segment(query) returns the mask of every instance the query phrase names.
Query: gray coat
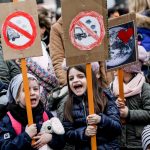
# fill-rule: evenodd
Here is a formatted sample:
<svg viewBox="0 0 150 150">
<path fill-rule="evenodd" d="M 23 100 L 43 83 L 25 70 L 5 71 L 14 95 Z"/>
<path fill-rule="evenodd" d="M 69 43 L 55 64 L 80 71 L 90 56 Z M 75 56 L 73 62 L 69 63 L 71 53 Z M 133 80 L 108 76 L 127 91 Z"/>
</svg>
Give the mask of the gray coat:
<svg viewBox="0 0 150 150">
<path fill-rule="evenodd" d="M 19 68 L 15 63 L 15 62 L 10 60 L 8 61 L 4 61 L 3 55 L 2 53 L 1 44 L 0 47 L 0 80 L 6 84 L 8 85 L 12 78 L 15 76 L 20 73 L 20 69 Z"/>
<path fill-rule="evenodd" d="M 0 81 L 1 85 L 0 92 L 0 119 L 4 116 L 7 110 L 6 109 L 6 105 L 8 102 L 8 100 L 6 96 L 7 89 L 10 82 L 13 77 L 20 73 L 20 69 L 19 68 L 14 62 L 15 61 L 8 60 L 10 61 L 4 61 L 2 50 L 2 47 L 0 43 Z"/>
<path fill-rule="evenodd" d="M 121 140 L 121 146 L 125 147 L 129 149 L 143 150 L 142 149 L 141 138 L 141 134 L 143 129 L 145 125 L 150 124 L 150 86 L 148 83 L 144 83 L 143 85 L 141 94 L 139 94 L 129 97 L 126 98 L 126 104 L 129 109 L 129 113 L 126 124 L 122 126 L 124 127 L 123 128 Z"/>
</svg>

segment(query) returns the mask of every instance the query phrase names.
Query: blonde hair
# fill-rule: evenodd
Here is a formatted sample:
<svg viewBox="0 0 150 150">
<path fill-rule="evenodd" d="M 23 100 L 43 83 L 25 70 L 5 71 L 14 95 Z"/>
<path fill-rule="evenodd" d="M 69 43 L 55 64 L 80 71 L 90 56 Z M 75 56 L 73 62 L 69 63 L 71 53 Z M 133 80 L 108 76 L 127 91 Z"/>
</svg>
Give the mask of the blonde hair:
<svg viewBox="0 0 150 150">
<path fill-rule="evenodd" d="M 128 0 L 129 12 L 141 12 L 149 8 L 150 8 L 150 0 Z"/>
</svg>

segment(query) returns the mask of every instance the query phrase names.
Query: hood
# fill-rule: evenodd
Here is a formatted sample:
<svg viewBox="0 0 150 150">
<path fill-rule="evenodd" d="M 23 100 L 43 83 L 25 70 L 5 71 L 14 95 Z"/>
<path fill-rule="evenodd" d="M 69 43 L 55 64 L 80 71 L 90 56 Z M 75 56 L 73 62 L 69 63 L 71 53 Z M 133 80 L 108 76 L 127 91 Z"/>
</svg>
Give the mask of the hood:
<svg viewBox="0 0 150 150">
<path fill-rule="evenodd" d="M 147 28 L 150 29 L 150 16 L 147 15 L 150 14 L 150 10 L 148 10 L 142 14 L 137 13 L 136 15 L 137 27 Z M 145 14 L 145 15 L 144 16 L 144 14 Z"/>
</svg>

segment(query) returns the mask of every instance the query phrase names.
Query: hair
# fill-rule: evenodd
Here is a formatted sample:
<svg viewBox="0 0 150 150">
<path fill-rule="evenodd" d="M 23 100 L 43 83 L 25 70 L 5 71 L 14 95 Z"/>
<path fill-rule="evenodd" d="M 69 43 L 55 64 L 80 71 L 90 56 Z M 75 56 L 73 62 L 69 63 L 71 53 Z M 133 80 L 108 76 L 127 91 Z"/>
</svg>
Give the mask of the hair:
<svg viewBox="0 0 150 150">
<path fill-rule="evenodd" d="M 39 14 L 38 16 L 39 18 L 39 24 L 40 28 L 41 28 L 45 27 L 47 32 L 49 33 L 50 31 L 51 25 L 48 19 L 44 16 Z"/>
<path fill-rule="evenodd" d="M 93 96 L 94 102 L 94 106 L 96 114 L 97 113 L 103 112 L 105 108 L 107 101 L 106 95 L 105 97 L 102 91 L 102 88 L 99 86 L 98 81 L 93 71 L 92 72 L 92 78 L 93 92 L 94 98 Z M 72 114 L 73 102 L 73 96 L 74 94 L 71 89 L 69 83 L 69 74 L 71 69 L 74 68 L 79 71 L 85 74 L 86 76 L 86 70 L 84 65 L 78 65 L 80 66 L 75 66 L 68 68 L 67 73 L 67 80 L 69 92 L 69 96 L 68 99 L 65 104 L 64 111 L 64 118 L 72 122 L 73 122 Z M 86 94 L 86 99 L 87 97 L 87 92 Z"/>
<path fill-rule="evenodd" d="M 128 13 L 128 9 L 124 8 L 120 7 L 122 6 L 116 5 L 115 7 L 111 8 L 108 9 L 108 18 L 112 17 L 110 16 L 112 15 L 116 12 L 118 12 L 118 13 L 120 16 Z"/>
<path fill-rule="evenodd" d="M 149 0 L 128 0 L 129 11 L 132 12 L 141 12 L 145 10 L 150 8 L 150 4 Z"/>
</svg>

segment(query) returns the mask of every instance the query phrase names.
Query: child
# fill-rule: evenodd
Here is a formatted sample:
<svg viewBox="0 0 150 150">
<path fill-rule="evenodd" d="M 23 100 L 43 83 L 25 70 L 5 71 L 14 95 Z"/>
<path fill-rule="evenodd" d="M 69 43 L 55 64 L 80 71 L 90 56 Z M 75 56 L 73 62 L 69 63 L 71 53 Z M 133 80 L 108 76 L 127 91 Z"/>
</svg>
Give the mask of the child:
<svg viewBox="0 0 150 150">
<path fill-rule="evenodd" d="M 118 107 L 120 111 L 120 117 L 127 121 L 126 122 L 123 126 L 121 141 L 121 147 L 122 149 L 131 150 L 142 150 L 141 135 L 144 126 L 148 124 L 150 119 L 150 87 L 148 83 L 145 83 L 145 78 L 142 72 L 141 71 L 141 61 L 143 62 L 147 60 L 147 54 L 140 48 L 142 47 L 138 47 L 139 57 L 139 62 L 123 68 L 124 73 L 123 74 L 123 81 L 124 91 L 125 103 L 122 102 L 120 98 L 118 98 L 116 102 Z M 113 92 L 116 97 L 119 97 L 118 79 L 117 75 L 111 86 Z"/>
<path fill-rule="evenodd" d="M 44 115 L 42 114 L 46 113 L 47 117 L 47 119 L 49 119 L 53 117 L 51 113 L 45 112 L 41 101 L 40 100 L 40 96 L 39 85 L 37 80 L 33 75 L 29 74 L 28 75 L 29 85 L 31 104 L 33 115 L 34 124 L 28 126 L 28 121 L 27 117 L 25 99 L 25 95 L 23 87 L 23 83 L 22 74 L 18 74 L 20 75 L 15 76 L 10 83 L 7 94 L 9 101 L 8 108 L 8 112 L 1 121 L 0 124 L 0 149 L 3 150 L 33 150 L 38 149 L 44 145 L 47 144 L 53 149 L 60 149 L 64 147 L 63 135 L 50 134 L 44 133 L 40 133 L 40 129 L 45 119 L 46 122 Z M 33 138 L 37 141 L 32 145 L 31 142 Z M 19 132 L 17 127 L 21 126 L 20 130 Z"/>
<path fill-rule="evenodd" d="M 111 95 L 110 91 L 106 90 L 103 91 L 99 86 L 98 82 L 94 73 L 92 71 L 93 88 L 95 108 L 95 114 L 93 114 L 89 115 L 88 110 L 87 86 L 87 82 L 86 75 L 85 66 L 80 65 L 78 66 L 70 67 L 67 71 L 67 77 L 69 92 L 69 99 L 66 101 L 64 111 L 64 120 L 63 122 L 66 134 L 66 142 L 74 144 L 76 150 L 90 150 L 91 148 L 90 142 L 91 136 L 96 135 L 97 139 L 97 148 L 98 150 L 103 149 L 113 149 L 118 150 L 119 146 L 117 140 L 117 136 L 121 134 L 121 125 L 119 116 L 119 112 L 116 105 L 112 95 Z M 92 125 L 96 125 L 95 127 Z"/>
</svg>

